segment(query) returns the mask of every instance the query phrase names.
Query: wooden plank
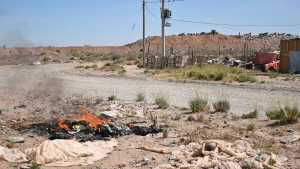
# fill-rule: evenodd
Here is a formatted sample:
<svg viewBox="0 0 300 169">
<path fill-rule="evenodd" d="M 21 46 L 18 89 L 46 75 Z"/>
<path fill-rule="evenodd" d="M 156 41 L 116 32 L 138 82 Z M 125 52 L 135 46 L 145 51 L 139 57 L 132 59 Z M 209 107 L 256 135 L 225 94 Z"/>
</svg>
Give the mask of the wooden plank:
<svg viewBox="0 0 300 169">
<path fill-rule="evenodd" d="M 300 51 L 300 40 L 297 40 L 296 44 L 297 42 L 296 47 L 297 51 Z"/>
</svg>

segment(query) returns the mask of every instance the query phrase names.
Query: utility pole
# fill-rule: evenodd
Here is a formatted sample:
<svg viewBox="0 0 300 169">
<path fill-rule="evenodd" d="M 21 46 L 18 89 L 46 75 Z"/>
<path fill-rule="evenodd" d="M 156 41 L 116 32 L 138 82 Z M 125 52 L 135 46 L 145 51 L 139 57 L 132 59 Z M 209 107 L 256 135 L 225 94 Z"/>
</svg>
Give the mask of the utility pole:
<svg viewBox="0 0 300 169">
<path fill-rule="evenodd" d="M 166 53 L 165 52 L 165 18 L 166 20 L 165 11 L 165 0 L 161 0 L 161 51 L 162 49 L 161 54 L 161 68 L 163 68 L 163 61 L 165 58 Z"/>
<path fill-rule="evenodd" d="M 145 8 L 146 4 L 145 0 L 143 0 L 143 67 L 145 67 L 145 42 L 146 44 L 145 39 L 145 30 L 146 32 L 145 27 Z"/>
</svg>

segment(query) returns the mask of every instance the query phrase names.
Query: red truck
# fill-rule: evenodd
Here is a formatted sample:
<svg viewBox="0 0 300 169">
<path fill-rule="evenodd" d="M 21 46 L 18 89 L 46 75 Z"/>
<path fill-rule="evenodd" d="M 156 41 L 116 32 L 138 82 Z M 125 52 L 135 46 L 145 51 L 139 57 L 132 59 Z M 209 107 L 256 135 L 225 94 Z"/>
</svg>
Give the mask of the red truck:
<svg viewBox="0 0 300 169">
<path fill-rule="evenodd" d="M 265 71 L 277 71 L 279 70 L 280 60 L 277 58 L 279 58 L 279 54 L 274 52 L 271 53 L 267 52 L 256 52 L 255 58 L 254 61 L 255 67 L 260 70 Z"/>
</svg>

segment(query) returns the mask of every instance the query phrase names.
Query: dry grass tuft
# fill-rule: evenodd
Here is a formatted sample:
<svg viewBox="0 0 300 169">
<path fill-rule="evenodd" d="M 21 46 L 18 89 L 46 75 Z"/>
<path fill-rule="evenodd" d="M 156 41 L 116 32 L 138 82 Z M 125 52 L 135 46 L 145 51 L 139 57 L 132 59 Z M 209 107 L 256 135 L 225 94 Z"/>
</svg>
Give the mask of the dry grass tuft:
<svg viewBox="0 0 300 169">
<path fill-rule="evenodd" d="M 169 106 L 169 104 L 166 98 L 162 96 L 157 96 L 155 99 L 155 104 L 158 105 L 159 108 L 162 109 L 167 109 Z"/>
<path fill-rule="evenodd" d="M 204 110 L 206 107 L 208 103 L 207 99 L 203 99 L 197 96 L 198 97 L 193 98 L 190 102 L 189 104 L 191 109 L 192 113 L 196 113 L 199 112 L 204 111 Z"/>
<path fill-rule="evenodd" d="M 230 109 L 230 104 L 228 100 L 224 99 L 222 100 L 220 100 L 214 103 L 213 104 L 213 105 L 215 112 L 219 112 L 228 113 L 228 112 Z"/>
<path fill-rule="evenodd" d="M 243 114 L 242 117 L 242 119 L 246 119 L 257 118 L 258 116 L 258 112 L 256 108 L 255 110 L 247 114 Z"/>
<path fill-rule="evenodd" d="M 169 69 L 158 72 L 156 76 L 160 78 L 168 78 L 172 77 L 177 79 L 178 80 L 184 80 L 188 79 L 195 80 L 219 81 L 227 81 L 248 82 L 255 82 L 256 78 L 255 77 L 250 75 L 248 70 L 236 67 L 229 67 L 222 65 L 215 64 L 213 65 L 201 65 L 189 66 L 185 68 L 179 69 Z"/>
<path fill-rule="evenodd" d="M 267 112 L 266 111 L 266 116 L 272 120 L 277 120 L 282 124 L 288 124 L 295 123 L 297 122 L 299 117 L 300 117 L 300 112 L 297 106 L 289 106 L 287 105 L 283 107 L 281 106 L 277 107 L 279 108 L 274 108 L 274 109 Z"/>
<path fill-rule="evenodd" d="M 145 95 L 142 93 L 138 93 L 136 97 L 136 102 L 143 102 L 145 99 Z"/>
</svg>

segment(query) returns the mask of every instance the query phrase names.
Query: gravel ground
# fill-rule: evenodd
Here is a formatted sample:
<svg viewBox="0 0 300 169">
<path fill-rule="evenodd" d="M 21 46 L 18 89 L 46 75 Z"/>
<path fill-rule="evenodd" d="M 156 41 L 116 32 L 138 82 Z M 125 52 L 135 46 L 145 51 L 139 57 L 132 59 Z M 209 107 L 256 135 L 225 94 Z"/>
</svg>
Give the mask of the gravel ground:
<svg viewBox="0 0 300 169">
<path fill-rule="evenodd" d="M 30 92 L 43 92 L 47 91 L 49 95 L 70 96 L 76 94 L 91 96 L 96 96 L 105 97 L 115 94 L 119 99 L 126 100 L 134 100 L 138 93 L 145 93 L 149 101 L 153 101 L 156 96 L 164 96 L 169 100 L 170 104 L 178 106 L 188 106 L 188 101 L 197 94 L 204 97 L 208 98 L 209 102 L 211 103 L 221 98 L 227 98 L 231 104 L 231 112 L 235 114 L 241 114 L 249 112 L 256 108 L 262 113 L 279 102 L 286 103 L 300 104 L 300 91 L 274 88 L 270 87 L 266 88 L 241 86 L 216 84 L 201 83 L 197 84 L 193 83 L 180 83 L 160 81 L 144 78 L 111 77 L 107 76 L 83 75 L 74 72 L 72 64 L 49 64 L 51 65 L 29 66 L 4 66 L 0 67 L 0 93 L 3 97 L 5 95 L 16 98 Z"/>
</svg>

